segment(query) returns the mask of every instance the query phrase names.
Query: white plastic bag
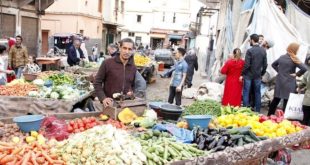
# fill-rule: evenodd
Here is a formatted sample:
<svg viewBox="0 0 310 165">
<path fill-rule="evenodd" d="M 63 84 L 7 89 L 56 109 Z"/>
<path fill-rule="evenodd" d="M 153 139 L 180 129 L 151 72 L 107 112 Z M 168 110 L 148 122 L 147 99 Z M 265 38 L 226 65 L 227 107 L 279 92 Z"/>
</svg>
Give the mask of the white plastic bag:
<svg viewBox="0 0 310 165">
<path fill-rule="evenodd" d="M 290 93 L 287 105 L 285 111 L 284 118 L 294 120 L 303 120 L 303 118 L 302 103 L 304 98 L 304 94 L 298 94 Z"/>
</svg>

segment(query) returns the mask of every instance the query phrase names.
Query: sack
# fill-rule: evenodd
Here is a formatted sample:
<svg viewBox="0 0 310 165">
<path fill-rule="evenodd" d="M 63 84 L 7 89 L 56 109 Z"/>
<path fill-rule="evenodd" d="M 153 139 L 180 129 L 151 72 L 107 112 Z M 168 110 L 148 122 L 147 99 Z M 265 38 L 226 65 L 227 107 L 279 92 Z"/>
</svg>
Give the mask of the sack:
<svg viewBox="0 0 310 165">
<path fill-rule="evenodd" d="M 284 118 L 294 120 L 303 120 L 303 116 L 302 105 L 304 97 L 304 94 L 298 94 L 290 93 L 287 105 L 285 110 L 284 117 Z"/>
</svg>

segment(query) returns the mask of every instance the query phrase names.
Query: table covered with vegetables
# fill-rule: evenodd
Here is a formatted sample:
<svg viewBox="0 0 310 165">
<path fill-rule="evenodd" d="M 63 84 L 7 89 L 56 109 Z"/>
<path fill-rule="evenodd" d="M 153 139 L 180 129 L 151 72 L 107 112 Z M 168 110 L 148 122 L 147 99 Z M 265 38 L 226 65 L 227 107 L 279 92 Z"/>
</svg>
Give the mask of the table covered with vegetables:
<svg viewBox="0 0 310 165">
<path fill-rule="evenodd" d="M 310 129 L 300 123 L 284 119 L 283 113 L 279 111 L 274 115 L 269 117 L 257 114 L 247 108 L 231 107 L 222 107 L 219 102 L 208 101 L 198 101 L 185 108 L 177 121 L 162 119 L 162 114 L 150 109 L 146 109 L 141 117 L 135 114 L 133 109 L 125 108 L 120 112 L 115 120 L 100 112 L 77 113 L 64 115 L 60 114 L 44 116 L 38 120 L 28 121 L 35 115 L 16 117 L 12 119 L 6 119 L 4 123 L 0 122 L 0 164 L 48 164 L 88 165 L 107 164 L 115 165 L 130 164 L 144 165 L 171 164 L 258 164 L 265 162 L 272 152 L 299 144 L 299 147 L 309 146 L 310 136 Z M 199 119 L 205 115 L 211 119 L 207 125 L 191 120 L 199 115 Z M 25 119 L 29 124 L 40 120 L 39 127 L 24 127 Z M 206 118 L 203 122 L 210 120 Z"/>
<path fill-rule="evenodd" d="M 71 110 L 74 104 L 75 104 L 92 95 L 93 88 L 87 77 L 80 75 L 57 71 L 46 71 L 38 74 L 36 79 L 30 82 L 23 79 L 16 79 L 9 83 L 4 86 L 0 86 L 0 116 L 14 116 L 29 113 L 39 114 L 61 112 L 63 113 Z"/>
</svg>

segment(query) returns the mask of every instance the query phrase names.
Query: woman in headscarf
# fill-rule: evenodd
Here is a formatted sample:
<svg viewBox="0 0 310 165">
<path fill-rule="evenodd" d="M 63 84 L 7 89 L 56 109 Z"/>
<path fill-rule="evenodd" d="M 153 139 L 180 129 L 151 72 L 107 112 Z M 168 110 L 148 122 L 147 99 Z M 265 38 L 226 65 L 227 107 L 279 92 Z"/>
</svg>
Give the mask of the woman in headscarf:
<svg viewBox="0 0 310 165">
<path fill-rule="evenodd" d="M 244 66 L 245 61 L 241 59 L 241 49 L 237 48 L 233 50 L 233 58 L 228 60 L 224 65 L 221 70 L 221 73 L 226 75 L 226 80 L 225 84 L 224 93 L 222 101 L 222 105 L 227 106 L 227 105 L 234 106 L 240 106 L 241 104 L 243 83 L 238 79 L 241 75 L 242 70 Z"/>
<path fill-rule="evenodd" d="M 296 43 L 291 43 L 287 48 L 287 53 L 284 55 L 280 56 L 277 60 L 272 63 L 272 66 L 278 73 L 276 77 L 275 88 L 274 97 L 269 107 L 268 116 L 273 115 L 281 99 L 283 99 L 283 110 L 285 110 L 286 106 L 289 96 L 290 93 L 295 93 L 296 91 L 297 84 L 296 83 L 296 76 L 301 76 L 307 71 L 307 67 L 299 60 L 296 54 L 297 54 L 300 45 Z M 301 69 L 297 72 L 296 73 L 296 68 L 297 68 Z"/>
</svg>

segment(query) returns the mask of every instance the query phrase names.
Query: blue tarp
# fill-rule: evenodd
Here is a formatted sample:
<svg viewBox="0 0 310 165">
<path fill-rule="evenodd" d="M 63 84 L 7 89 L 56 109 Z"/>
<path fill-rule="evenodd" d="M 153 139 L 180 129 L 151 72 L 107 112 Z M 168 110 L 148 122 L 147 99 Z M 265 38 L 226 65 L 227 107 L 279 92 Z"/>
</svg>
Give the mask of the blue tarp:
<svg viewBox="0 0 310 165">
<path fill-rule="evenodd" d="M 184 143 L 192 143 L 192 142 L 194 139 L 193 132 L 189 130 L 183 128 L 179 128 L 174 124 L 156 124 L 153 128 L 153 130 L 166 131 L 167 131 L 173 135 L 175 137 L 177 141 Z"/>
</svg>

